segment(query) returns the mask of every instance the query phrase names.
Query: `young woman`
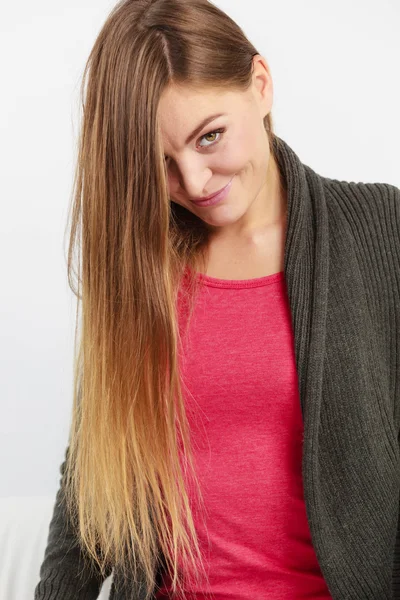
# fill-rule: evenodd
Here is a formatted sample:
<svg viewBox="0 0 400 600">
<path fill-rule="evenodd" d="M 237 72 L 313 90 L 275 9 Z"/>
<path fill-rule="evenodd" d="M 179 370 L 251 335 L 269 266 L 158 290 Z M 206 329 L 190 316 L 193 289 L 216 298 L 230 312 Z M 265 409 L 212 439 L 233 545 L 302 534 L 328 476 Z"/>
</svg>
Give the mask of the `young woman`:
<svg viewBox="0 0 400 600">
<path fill-rule="evenodd" d="M 315 173 L 272 129 L 273 84 L 268 65 L 234 21 L 207 0 L 122 0 L 111 13 L 92 48 L 84 76 L 84 109 L 74 192 L 69 258 L 70 283 L 73 251 L 80 233 L 81 253 L 77 297 L 83 302 L 71 429 L 35 600 L 95 600 L 105 578 L 113 572 L 111 600 L 146 600 L 151 598 L 280 599 L 400 599 L 400 553 L 398 529 L 400 478 L 400 189 L 388 184 L 337 181 Z"/>
</svg>

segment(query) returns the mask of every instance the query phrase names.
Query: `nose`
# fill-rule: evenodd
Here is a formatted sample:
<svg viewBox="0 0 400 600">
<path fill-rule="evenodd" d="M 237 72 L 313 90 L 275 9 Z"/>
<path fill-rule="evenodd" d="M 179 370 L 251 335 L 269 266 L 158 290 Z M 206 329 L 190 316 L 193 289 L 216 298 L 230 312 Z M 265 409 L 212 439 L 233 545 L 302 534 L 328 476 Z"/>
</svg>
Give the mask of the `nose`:
<svg viewBox="0 0 400 600">
<path fill-rule="evenodd" d="M 209 183 L 212 175 L 209 168 L 195 165 L 193 161 L 179 168 L 176 164 L 173 171 L 171 169 L 170 182 L 171 190 L 178 194 L 182 194 L 190 198 L 195 198 L 203 196 L 206 196 L 212 192 L 211 187 Z"/>
</svg>

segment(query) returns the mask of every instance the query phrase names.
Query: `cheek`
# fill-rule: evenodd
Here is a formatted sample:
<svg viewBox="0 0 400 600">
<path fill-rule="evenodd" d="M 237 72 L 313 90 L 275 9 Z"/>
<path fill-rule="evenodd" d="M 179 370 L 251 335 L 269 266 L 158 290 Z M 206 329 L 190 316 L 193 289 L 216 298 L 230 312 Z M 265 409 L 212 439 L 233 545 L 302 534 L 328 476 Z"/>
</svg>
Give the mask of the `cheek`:
<svg viewBox="0 0 400 600">
<path fill-rule="evenodd" d="M 219 156 L 218 162 L 215 166 L 217 171 L 226 172 L 227 174 L 236 173 L 244 169 L 246 165 L 251 157 L 246 146 L 240 145 L 230 146 L 226 151 L 222 152 L 220 158 Z"/>
<path fill-rule="evenodd" d="M 222 152 L 221 159 L 229 165 L 229 170 L 236 172 L 243 170 L 252 162 L 254 162 L 254 157 L 259 154 L 257 134 L 253 131 L 251 127 L 247 126 L 247 128 L 243 125 L 228 142 L 226 148 L 226 152 Z"/>
</svg>

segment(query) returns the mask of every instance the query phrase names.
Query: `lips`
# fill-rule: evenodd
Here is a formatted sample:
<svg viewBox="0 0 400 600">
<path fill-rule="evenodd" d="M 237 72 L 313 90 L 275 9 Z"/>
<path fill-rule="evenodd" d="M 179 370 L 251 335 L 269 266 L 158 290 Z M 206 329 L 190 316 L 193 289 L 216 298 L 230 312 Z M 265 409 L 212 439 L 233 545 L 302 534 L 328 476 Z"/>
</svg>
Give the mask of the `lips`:
<svg viewBox="0 0 400 600">
<path fill-rule="evenodd" d="M 193 199 L 190 200 L 196 204 L 202 204 L 205 202 L 214 198 L 218 195 L 222 193 L 229 185 L 231 182 L 233 178 L 225 185 L 225 186 L 216 192 L 206 197 L 205 197 Z"/>
</svg>

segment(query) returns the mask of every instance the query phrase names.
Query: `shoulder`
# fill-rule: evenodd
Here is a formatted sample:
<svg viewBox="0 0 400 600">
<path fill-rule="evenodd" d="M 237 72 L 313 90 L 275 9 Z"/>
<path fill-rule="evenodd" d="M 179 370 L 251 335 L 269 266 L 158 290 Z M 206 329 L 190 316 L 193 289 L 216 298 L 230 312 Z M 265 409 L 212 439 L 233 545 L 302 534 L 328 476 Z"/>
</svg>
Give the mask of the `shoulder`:
<svg viewBox="0 0 400 600">
<path fill-rule="evenodd" d="M 360 224 L 367 228 L 379 229 L 384 236 L 395 237 L 396 241 L 400 241 L 400 189 L 395 185 L 382 182 L 370 183 L 339 180 L 317 175 L 324 191 L 328 213 L 334 218 L 344 218 L 350 226 Z"/>
<path fill-rule="evenodd" d="M 321 177 L 322 184 L 331 203 L 337 203 L 338 205 L 349 206 L 350 202 L 353 206 L 363 208 L 366 214 L 385 216 L 399 219 L 400 215 L 400 189 L 394 185 L 387 183 L 379 182 L 373 183 L 346 181 Z"/>
<path fill-rule="evenodd" d="M 395 279 L 400 273 L 400 189 L 394 185 L 382 182 L 370 183 L 338 180 L 323 176 L 306 167 L 306 172 L 313 180 L 317 176 L 320 192 L 324 197 L 324 206 L 327 214 L 329 235 L 332 246 L 337 252 L 339 248 L 346 248 L 348 253 L 353 252 L 361 264 L 370 265 L 378 264 L 380 269 L 384 264 Z"/>
</svg>

